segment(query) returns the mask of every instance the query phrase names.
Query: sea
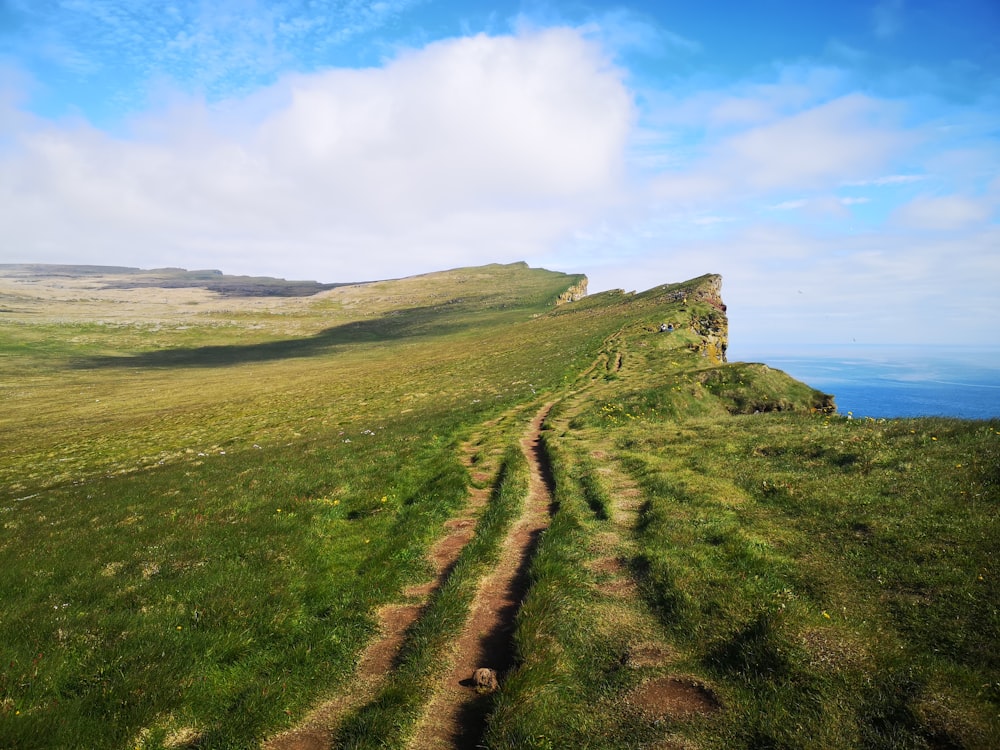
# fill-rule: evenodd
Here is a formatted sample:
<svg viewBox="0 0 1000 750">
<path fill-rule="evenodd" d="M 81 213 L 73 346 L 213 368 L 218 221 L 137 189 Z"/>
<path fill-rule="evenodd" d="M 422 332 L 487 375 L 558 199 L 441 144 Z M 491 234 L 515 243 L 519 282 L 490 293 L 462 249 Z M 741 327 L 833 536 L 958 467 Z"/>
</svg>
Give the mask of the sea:
<svg viewBox="0 0 1000 750">
<path fill-rule="evenodd" d="M 838 413 L 855 417 L 894 418 L 940 416 L 974 419 L 1000 418 L 1000 347 L 967 348 L 953 347 L 820 346 L 816 345 L 784 349 L 750 348 L 745 351 L 728 351 L 730 361 L 761 362 L 781 370 L 819 390 L 834 395 Z"/>
</svg>

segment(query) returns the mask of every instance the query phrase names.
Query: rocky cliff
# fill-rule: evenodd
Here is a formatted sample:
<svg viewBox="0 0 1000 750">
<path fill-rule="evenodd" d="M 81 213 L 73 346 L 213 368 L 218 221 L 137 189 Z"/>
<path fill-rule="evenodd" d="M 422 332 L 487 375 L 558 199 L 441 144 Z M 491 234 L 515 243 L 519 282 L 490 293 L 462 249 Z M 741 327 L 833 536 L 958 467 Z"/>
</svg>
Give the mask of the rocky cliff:
<svg viewBox="0 0 1000 750">
<path fill-rule="evenodd" d="M 722 302 L 721 293 L 722 276 L 710 275 L 688 293 L 686 299 L 691 311 L 690 330 L 700 337 L 699 347 L 702 355 L 717 363 L 727 361 L 726 352 L 728 345 L 728 320 L 726 314 L 726 305 Z"/>
<path fill-rule="evenodd" d="M 578 283 L 571 286 L 558 297 L 556 303 L 558 305 L 576 301 L 587 296 L 588 279 L 584 276 Z"/>
</svg>

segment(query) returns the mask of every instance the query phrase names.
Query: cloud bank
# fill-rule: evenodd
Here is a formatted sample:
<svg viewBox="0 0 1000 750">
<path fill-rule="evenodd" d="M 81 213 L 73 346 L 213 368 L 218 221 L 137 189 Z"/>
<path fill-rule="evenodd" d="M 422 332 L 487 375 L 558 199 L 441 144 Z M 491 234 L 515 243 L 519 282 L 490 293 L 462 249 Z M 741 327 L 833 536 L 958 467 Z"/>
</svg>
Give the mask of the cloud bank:
<svg viewBox="0 0 1000 750">
<path fill-rule="evenodd" d="M 633 74 L 630 54 L 669 65 L 678 55 L 703 56 L 701 44 L 619 12 L 575 27 L 518 25 L 514 33 L 468 35 L 397 50 L 377 66 L 285 74 L 250 93 L 207 98 L 163 84 L 159 102 L 111 130 L 72 114 L 56 119 L 30 114 L 25 102 L 31 79 L 15 68 L 0 69 L 0 262 L 52 262 L 220 268 L 228 272 L 340 281 L 387 278 L 465 265 L 516 260 L 591 275 L 591 289 L 640 289 L 712 272 L 724 274 L 735 342 L 995 342 L 1000 296 L 992 279 L 1000 278 L 1000 148 L 996 140 L 1000 102 L 987 91 L 976 101 L 946 101 L 928 93 L 888 96 L 847 68 L 801 62 L 767 64 L 736 79 L 710 81 L 697 74 L 667 79 Z M 903 33 L 903 4 L 886 2 L 875 26 L 885 36 Z M 277 70 L 265 59 L 258 70 Z"/>
<path fill-rule="evenodd" d="M 249 267 L 279 273 L 296 267 L 328 279 L 379 278 L 426 270 L 428 264 L 470 264 L 535 256 L 554 239 L 619 199 L 624 152 L 635 115 L 631 94 L 601 48 L 569 29 L 552 29 L 515 36 L 475 36 L 439 42 L 404 53 L 382 67 L 290 75 L 249 97 L 213 104 L 177 95 L 166 109 L 135 119 L 127 135 L 115 136 L 80 121 L 47 122 L 18 115 L 19 128 L 4 131 L 0 160 L 0 210 L 6 231 L 5 254 L 38 260 L 133 263 L 140 257 L 174 265 L 201 265 L 208 254 L 231 270 Z"/>
</svg>

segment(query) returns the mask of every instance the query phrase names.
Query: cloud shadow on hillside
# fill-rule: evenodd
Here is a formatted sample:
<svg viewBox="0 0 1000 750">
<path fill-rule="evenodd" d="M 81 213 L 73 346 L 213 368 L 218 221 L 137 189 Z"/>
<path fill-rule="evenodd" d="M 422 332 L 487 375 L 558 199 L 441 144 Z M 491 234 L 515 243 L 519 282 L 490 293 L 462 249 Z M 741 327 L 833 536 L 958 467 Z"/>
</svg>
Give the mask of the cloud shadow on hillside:
<svg viewBox="0 0 1000 750">
<path fill-rule="evenodd" d="M 400 310 L 371 320 L 355 321 L 332 327 L 308 337 L 244 344 L 214 345 L 189 348 L 164 349 L 133 354 L 93 356 L 75 360 L 72 366 L 76 369 L 206 367 L 224 367 L 322 355 L 339 346 L 392 341 L 407 338 L 440 336 L 466 329 L 471 324 L 444 312 L 441 305 Z"/>
</svg>

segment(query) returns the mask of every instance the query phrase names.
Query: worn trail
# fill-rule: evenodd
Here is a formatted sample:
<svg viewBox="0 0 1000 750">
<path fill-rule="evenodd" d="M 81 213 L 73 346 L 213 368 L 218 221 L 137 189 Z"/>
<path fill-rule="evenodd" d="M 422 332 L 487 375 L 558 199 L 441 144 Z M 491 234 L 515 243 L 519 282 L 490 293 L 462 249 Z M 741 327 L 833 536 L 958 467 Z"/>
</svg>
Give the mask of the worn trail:
<svg viewBox="0 0 1000 750">
<path fill-rule="evenodd" d="M 444 523 L 448 531 L 429 552 L 436 574 L 425 583 L 412 586 L 403 591 L 406 601 L 387 605 L 378 611 L 379 634 L 362 653 L 353 678 L 336 696 L 320 705 L 308 715 L 300 725 L 270 739 L 262 745 L 262 750 L 328 750 L 332 745 L 337 728 L 345 716 L 374 698 L 395 665 L 408 628 L 421 616 L 432 593 L 442 585 L 464 547 L 474 535 L 477 517 L 489 498 L 489 489 L 473 488 L 463 512 Z M 471 470 L 471 450 L 464 459 Z M 472 472 L 480 481 L 487 479 Z"/>
<path fill-rule="evenodd" d="M 456 643 L 452 662 L 443 682 L 430 702 L 409 746 L 413 750 L 473 750 L 482 739 L 489 697 L 476 692 L 472 678 L 477 668 L 492 668 L 500 677 L 513 666 L 513 642 L 514 620 L 528 586 L 527 571 L 540 536 L 549 523 L 553 498 L 553 482 L 541 446 L 541 426 L 552 405 L 548 403 L 536 414 L 520 443 L 530 467 L 529 493 L 522 514 L 512 527 L 504 543 L 499 562 L 490 574 L 483 579 L 472 605 L 466 626 Z"/>
</svg>

